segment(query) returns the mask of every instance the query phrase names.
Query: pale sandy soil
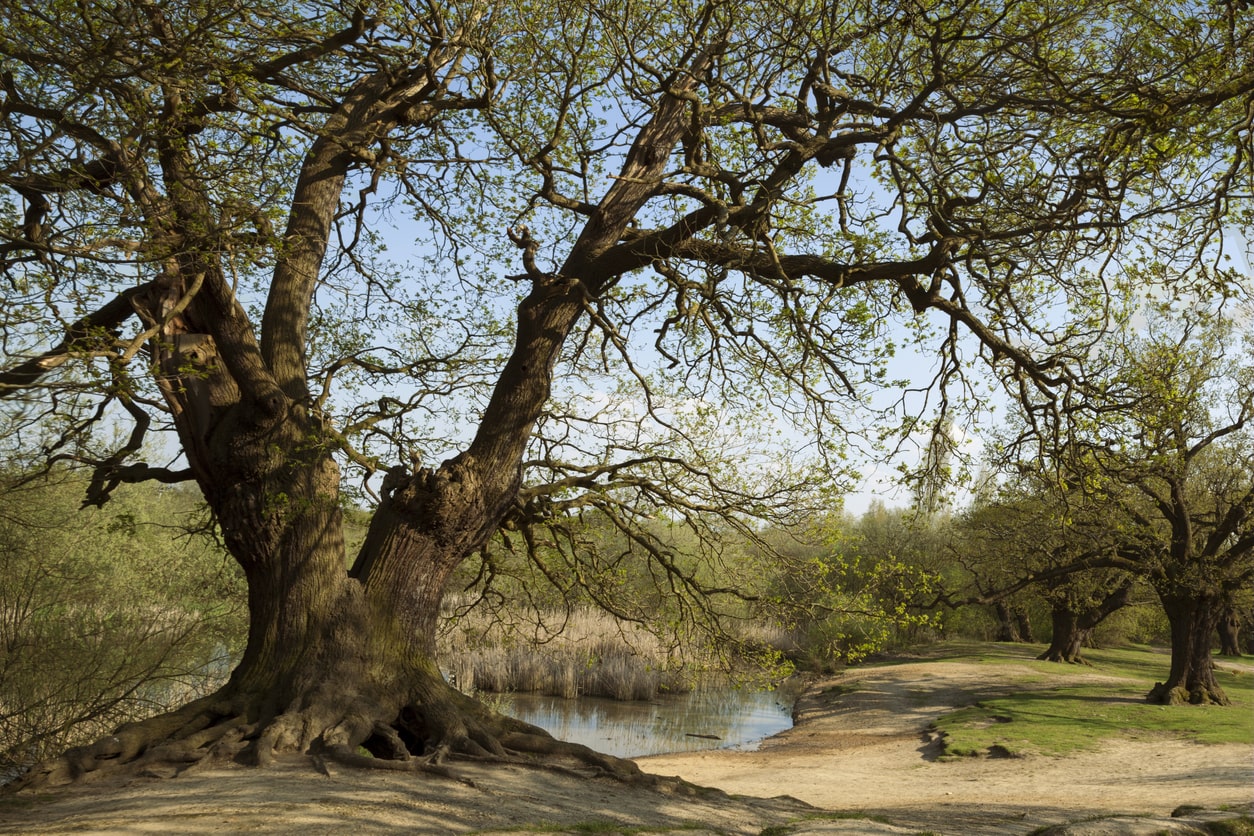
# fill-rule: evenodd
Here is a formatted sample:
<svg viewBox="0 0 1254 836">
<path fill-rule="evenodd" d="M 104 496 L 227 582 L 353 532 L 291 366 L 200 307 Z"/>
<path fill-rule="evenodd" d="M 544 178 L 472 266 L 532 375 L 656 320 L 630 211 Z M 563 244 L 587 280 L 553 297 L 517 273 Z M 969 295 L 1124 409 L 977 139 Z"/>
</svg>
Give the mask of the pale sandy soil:
<svg viewBox="0 0 1254 836">
<path fill-rule="evenodd" d="M 676 775 L 732 793 L 770 796 L 785 793 L 822 809 L 862 811 L 914 829 L 950 833 L 1027 833 L 1043 825 L 1118 814 L 1166 816 L 1183 804 L 1212 808 L 1254 804 L 1254 742 L 1238 745 L 1202 745 L 1176 740 L 1106 742 L 1094 751 L 1056 757 L 935 759 L 939 744 L 925 731 L 931 722 L 951 709 L 998 693 L 999 682 L 989 680 L 989 667 L 946 662 L 923 662 L 853 670 L 836 680 L 819 684 L 799 701 L 796 727 L 752 752 L 704 752 L 651 757 L 638 761 L 647 772 Z M 823 698 L 822 691 L 834 685 L 845 686 L 837 699 Z M 1097 674 L 1081 669 L 1070 675 L 1092 681 Z M 1043 689 L 1062 682 L 1063 678 L 1039 683 Z M 1243 677 L 1254 674 L 1249 665 L 1241 665 Z M 997 669 L 1005 677 L 1015 672 L 1005 667 Z"/>
<path fill-rule="evenodd" d="M 1254 805 L 1254 744 L 1206 746 L 1177 741 L 1120 741 L 1067 757 L 983 758 L 941 762 L 925 729 L 939 714 L 997 691 L 987 668 L 947 662 L 924 661 L 856 670 L 817 684 L 799 702 L 798 725 L 751 752 L 716 751 L 640 759 L 643 769 L 732 793 L 657 792 L 535 769 L 458 764 L 455 769 L 474 785 L 439 778 L 362 772 L 332 767 L 328 777 L 300 758 L 267 770 L 206 767 L 172 778 L 82 786 L 41 796 L 0 799 L 0 833 L 6 834 L 477 833 L 558 832 L 588 832 L 593 822 L 614 822 L 633 833 L 758 834 L 769 825 L 791 834 L 850 833 L 1027 834 L 1042 826 L 1104 818 L 1066 830 L 1071 834 L 1150 834 L 1184 831 L 1185 821 L 1164 819 L 1178 806 L 1188 804 L 1213 809 Z M 857 682 L 857 691 L 831 690 Z"/>
</svg>

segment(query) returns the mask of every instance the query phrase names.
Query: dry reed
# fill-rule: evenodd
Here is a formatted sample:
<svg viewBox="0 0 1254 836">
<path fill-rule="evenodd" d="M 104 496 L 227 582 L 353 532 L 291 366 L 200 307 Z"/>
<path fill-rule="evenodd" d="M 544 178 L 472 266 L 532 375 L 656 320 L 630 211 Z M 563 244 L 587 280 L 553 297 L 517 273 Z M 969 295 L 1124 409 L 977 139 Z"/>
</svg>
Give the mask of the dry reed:
<svg viewBox="0 0 1254 836">
<path fill-rule="evenodd" d="M 504 635 L 485 619 L 464 617 L 444 632 L 440 645 L 441 663 L 450 681 L 463 692 L 530 692 L 569 698 L 580 696 L 604 696 L 622 700 L 650 700 L 662 692 L 689 691 L 694 669 L 699 668 L 690 654 L 682 659 L 649 632 L 628 629 L 609 615 L 594 611 L 579 611 L 566 621 L 560 635 L 540 634 L 540 641 L 520 642 L 516 635 Z"/>
</svg>

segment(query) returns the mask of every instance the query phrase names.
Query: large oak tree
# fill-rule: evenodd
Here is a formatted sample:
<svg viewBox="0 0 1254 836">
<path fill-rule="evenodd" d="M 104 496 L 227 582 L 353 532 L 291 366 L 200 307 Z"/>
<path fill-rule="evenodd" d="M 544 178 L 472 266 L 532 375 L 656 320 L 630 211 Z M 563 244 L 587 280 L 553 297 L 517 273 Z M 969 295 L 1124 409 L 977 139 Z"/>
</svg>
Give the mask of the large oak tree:
<svg viewBox="0 0 1254 836">
<path fill-rule="evenodd" d="M 1117 610 L 1129 604 L 1136 575 L 1109 565 L 1120 541 L 1111 533 L 1111 511 L 1100 502 L 1088 502 L 1076 492 L 1053 491 L 1036 472 L 1009 481 L 995 492 L 986 490 L 954 523 L 953 562 L 968 572 L 973 593 L 963 600 L 948 596 L 952 604 L 993 604 L 1002 626 L 999 641 L 1032 641 L 1031 637 L 1007 635 L 1016 597 L 1026 592 L 1040 597 L 1049 606 L 1051 622 L 1050 644 L 1038 658 L 1049 661 L 1083 663 L 1082 650 L 1098 625 Z"/>
<path fill-rule="evenodd" d="M 1250 307 L 1228 304 L 1220 315 L 1195 309 L 1169 310 L 1123 340 L 1113 341 L 1107 355 L 1111 364 L 1102 421 L 1074 434 L 1064 459 L 1072 480 L 1097 493 L 1120 546 L 1110 564 L 1139 574 L 1155 588 L 1170 625 L 1172 657 L 1168 678 L 1149 693 L 1150 701 L 1228 704 L 1227 697 L 1215 677 L 1211 649 L 1218 623 L 1240 595 L 1254 585 L 1254 404 L 1254 347 L 1243 327 L 1249 322 Z"/>
<path fill-rule="evenodd" d="M 1055 522 L 1040 514 L 1036 522 L 1047 532 L 1033 541 L 1057 539 L 1070 543 L 1051 564 L 1040 564 L 1017 583 L 1067 584 L 1073 577 L 1106 578 L 1108 597 L 1097 606 L 1095 615 L 1120 602 L 1119 576 L 1127 574 L 1147 582 L 1156 592 L 1170 626 L 1172 663 L 1165 682 L 1158 683 L 1147 696 L 1152 703 L 1229 703 L 1215 677 L 1211 648 L 1219 623 L 1254 586 L 1254 443 L 1249 432 L 1254 421 L 1254 345 L 1243 331 L 1252 314 L 1248 302 L 1225 300 L 1212 307 L 1158 301 L 1139 306 L 1119 331 L 1111 333 L 1087 364 L 1093 385 L 1082 412 L 1073 412 L 1067 421 L 1048 411 L 1018 414 L 1003 451 L 1011 468 L 1032 471 L 1038 494 L 1051 498 Z"/>
<path fill-rule="evenodd" d="M 1251 18 L 1235 6 L 1173 2 L 757 3 L 638 4 L 629 0 L 350 3 L 271 0 L 53 0 L 0 10 L 0 183 L 5 189 L 2 394 L 25 417 L 59 433 L 46 455 L 93 466 L 92 503 L 125 480 L 196 480 L 249 584 L 248 648 L 223 691 L 31 771 L 31 784 L 116 762 L 316 751 L 353 761 L 363 745 L 382 763 L 413 769 L 449 754 L 513 757 L 527 751 L 573 755 L 623 775 L 633 770 L 489 713 L 444 684 L 432 654 L 440 600 L 451 572 L 506 528 L 529 534 L 577 512 L 598 513 L 623 531 L 663 584 L 694 601 L 735 593 L 683 567 L 639 519 L 665 512 L 705 533 L 782 514 L 811 476 L 747 477 L 708 453 L 710 429 L 756 408 L 784 427 L 810 429 L 817 464 L 840 438 L 857 397 L 882 380 L 893 320 L 914 323 L 938 360 L 935 388 L 947 405 L 975 360 L 1059 409 L 1103 320 L 1104 264 L 1144 240 L 1168 258 L 1199 258 L 1241 214 L 1250 191 Z M 346 556 L 341 511 L 344 491 L 363 477 L 376 499 L 365 545 Z M 179 450 L 164 467 L 144 439 L 165 429 Z"/>
</svg>

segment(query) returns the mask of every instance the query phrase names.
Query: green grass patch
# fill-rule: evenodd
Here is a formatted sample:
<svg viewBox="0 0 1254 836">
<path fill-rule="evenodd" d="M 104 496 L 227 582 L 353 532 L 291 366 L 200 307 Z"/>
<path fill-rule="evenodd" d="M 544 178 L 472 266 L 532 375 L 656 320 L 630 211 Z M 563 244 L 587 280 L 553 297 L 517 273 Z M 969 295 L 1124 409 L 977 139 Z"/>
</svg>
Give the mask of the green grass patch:
<svg viewBox="0 0 1254 836">
<path fill-rule="evenodd" d="M 1041 651 L 1040 646 L 1016 643 L 999 643 L 961 639 L 953 639 L 913 648 L 905 658 L 889 658 L 884 661 L 863 665 L 858 667 L 892 666 L 906 662 L 959 662 L 963 663 L 984 662 L 992 664 L 1008 664 L 1034 659 Z"/>
<path fill-rule="evenodd" d="M 1212 836 L 1254 836 L 1254 819 L 1246 815 L 1230 820 L 1208 823 L 1205 827 Z"/>
<path fill-rule="evenodd" d="M 1032 649 L 985 645 L 979 654 L 966 657 L 965 661 L 988 664 L 997 693 L 940 718 L 934 727 L 945 735 L 945 756 L 991 755 L 996 756 L 1061 755 L 1098 746 L 1103 740 L 1116 738 L 1137 740 L 1180 739 L 1201 743 L 1247 743 L 1254 739 L 1254 674 L 1218 669 L 1216 678 L 1233 703 L 1229 706 L 1161 706 L 1145 703 L 1145 694 L 1168 674 L 1169 658 L 1160 652 L 1142 648 L 1088 651 L 1089 667 L 1035 661 L 1029 657 Z M 1030 673 L 1006 673 L 1005 663 L 1026 666 Z"/>
</svg>

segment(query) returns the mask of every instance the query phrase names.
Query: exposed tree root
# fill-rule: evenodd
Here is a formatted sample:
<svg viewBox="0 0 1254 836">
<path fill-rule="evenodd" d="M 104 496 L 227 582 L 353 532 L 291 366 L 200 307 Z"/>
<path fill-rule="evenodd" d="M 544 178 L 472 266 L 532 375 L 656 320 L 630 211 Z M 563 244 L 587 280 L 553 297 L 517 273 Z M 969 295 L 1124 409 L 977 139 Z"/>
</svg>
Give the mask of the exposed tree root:
<svg viewBox="0 0 1254 836">
<path fill-rule="evenodd" d="M 441 682 L 435 687 L 425 686 L 422 702 L 412 702 L 389 718 L 377 704 L 342 695 L 332 702 L 310 698 L 302 708 L 261 719 L 258 707 L 220 696 L 203 699 L 170 713 L 125 726 L 90 745 L 69 750 L 57 758 L 41 763 L 3 789 L 7 793 L 45 788 L 125 773 L 147 777 L 172 777 L 199 765 L 235 761 L 265 767 L 285 753 L 306 753 L 314 766 L 329 775 L 328 761 L 352 768 L 427 774 L 474 784 L 457 773 L 453 764 L 459 760 L 546 768 L 586 777 L 605 776 L 632 783 L 654 783 L 631 761 L 605 755 L 585 746 L 557 740 L 542 729 L 493 712 Z"/>
<path fill-rule="evenodd" d="M 1169 705 L 1218 705 L 1225 706 L 1230 705 L 1231 701 L 1219 686 L 1207 686 L 1200 684 L 1194 684 L 1191 688 L 1181 684 L 1173 687 L 1166 683 L 1156 683 L 1154 687 L 1147 695 L 1146 699 L 1150 704 Z"/>
<path fill-rule="evenodd" d="M 474 782 L 466 777 L 457 775 L 453 770 L 440 763 L 425 757 L 381 758 L 361 754 L 342 745 L 325 748 L 325 757 L 351 768 L 429 774 L 453 780 L 474 787 Z M 312 755 L 319 770 L 329 774 L 321 755 Z"/>
<path fill-rule="evenodd" d="M 519 732 L 506 734 L 502 741 L 505 746 L 514 751 L 574 762 L 576 768 L 565 766 L 566 770 L 585 774 L 588 769 L 594 774 L 600 774 L 626 781 L 634 780 L 643 774 L 637 765 L 632 761 L 618 758 L 600 753 L 584 745 L 557 740 L 545 732 L 539 734 Z M 540 761 L 541 765 L 562 769 L 562 763 Z M 584 767 L 585 772 L 579 772 L 578 766 Z"/>
</svg>

